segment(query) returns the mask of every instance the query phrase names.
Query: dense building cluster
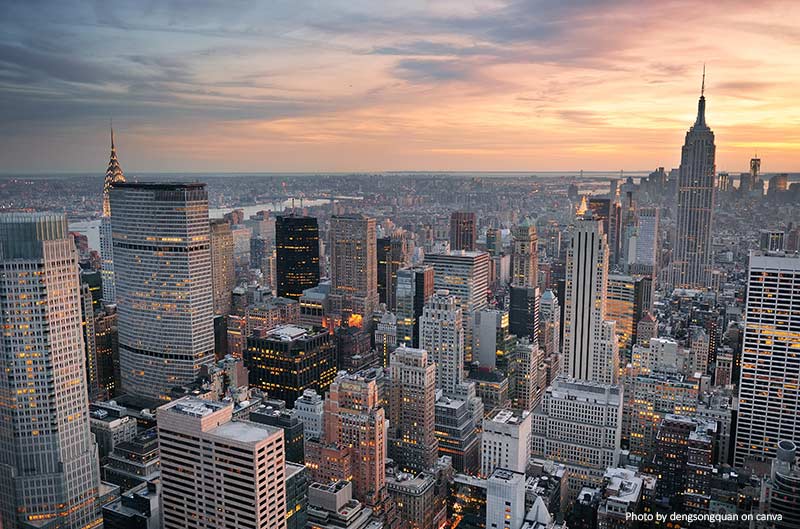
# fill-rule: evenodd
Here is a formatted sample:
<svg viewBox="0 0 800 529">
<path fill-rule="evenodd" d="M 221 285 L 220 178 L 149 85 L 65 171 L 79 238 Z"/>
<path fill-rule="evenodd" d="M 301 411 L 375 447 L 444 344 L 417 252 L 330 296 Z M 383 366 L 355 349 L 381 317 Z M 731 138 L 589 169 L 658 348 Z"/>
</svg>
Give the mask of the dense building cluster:
<svg viewBox="0 0 800 529">
<path fill-rule="evenodd" d="M 707 124 L 703 93 L 677 169 L 621 178 L 583 174 L 568 179 L 526 175 L 284 175 L 208 177 L 208 182 L 124 177 L 113 136 L 105 183 L 59 213 L 11 211 L 0 214 L 0 311 L 3 331 L 0 385 L 0 527 L 13 529 L 54 528 L 431 529 L 792 528 L 800 527 L 800 213 L 800 183 L 783 174 L 763 175 L 758 157 L 739 177 L 715 170 L 715 136 Z M 26 188 L 26 208 L 45 209 L 45 198 Z M 2 190 L 21 189 L 16 179 Z"/>
</svg>

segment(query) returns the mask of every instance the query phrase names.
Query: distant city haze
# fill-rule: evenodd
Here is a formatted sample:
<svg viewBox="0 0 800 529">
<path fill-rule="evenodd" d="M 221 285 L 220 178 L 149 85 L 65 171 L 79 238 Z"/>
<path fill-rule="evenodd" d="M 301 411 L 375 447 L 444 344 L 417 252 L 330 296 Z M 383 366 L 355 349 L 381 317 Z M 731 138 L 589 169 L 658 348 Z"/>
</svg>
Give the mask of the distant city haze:
<svg viewBox="0 0 800 529">
<path fill-rule="evenodd" d="M 5 172 L 96 172 L 107 160 L 108 121 L 113 118 L 125 171 L 278 171 L 495 170 L 639 169 L 677 166 L 686 126 L 693 119 L 703 63 L 707 63 L 707 119 L 717 136 L 716 170 L 739 173 L 757 151 L 765 172 L 793 171 L 800 161 L 800 109 L 796 103 L 800 71 L 799 4 L 790 2 L 628 2 L 529 2 L 502 0 L 361 3 L 335 0 L 325 2 L 184 4 L 180 2 L 80 2 L 8 3 L 0 23 L 0 171 Z"/>
</svg>

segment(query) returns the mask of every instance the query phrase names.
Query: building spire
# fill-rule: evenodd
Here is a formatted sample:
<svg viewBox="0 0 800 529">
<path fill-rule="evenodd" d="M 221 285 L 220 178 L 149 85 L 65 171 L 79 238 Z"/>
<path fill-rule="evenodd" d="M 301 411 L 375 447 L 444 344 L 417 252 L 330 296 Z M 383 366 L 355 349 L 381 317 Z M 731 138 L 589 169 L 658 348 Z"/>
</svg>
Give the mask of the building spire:
<svg viewBox="0 0 800 529">
<path fill-rule="evenodd" d="M 111 151 L 109 161 L 104 180 L 103 197 L 103 204 L 102 213 L 104 217 L 110 216 L 110 205 L 109 194 L 111 189 L 115 183 L 125 182 L 125 176 L 119 163 L 115 149 L 113 126 L 113 121 L 110 120 Z"/>
<path fill-rule="evenodd" d="M 703 68 L 702 80 L 701 85 L 701 95 L 699 99 L 698 106 L 698 111 L 695 126 L 706 127 L 705 116 L 705 99 L 704 95 L 705 81 L 705 62 Z"/>
</svg>

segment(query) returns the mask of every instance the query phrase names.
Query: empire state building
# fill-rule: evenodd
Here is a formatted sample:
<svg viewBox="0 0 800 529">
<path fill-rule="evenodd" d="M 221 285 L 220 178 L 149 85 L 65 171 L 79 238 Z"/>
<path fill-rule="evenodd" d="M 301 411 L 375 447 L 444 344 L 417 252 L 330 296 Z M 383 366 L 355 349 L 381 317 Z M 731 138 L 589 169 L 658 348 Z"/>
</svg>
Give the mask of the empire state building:
<svg viewBox="0 0 800 529">
<path fill-rule="evenodd" d="M 712 263 L 712 246 L 711 235 L 715 197 L 715 151 L 714 134 L 705 121 L 705 110 L 704 82 L 703 82 L 696 121 L 687 133 L 682 150 L 679 178 L 676 243 L 673 259 L 671 283 L 674 288 L 703 288 L 707 286 L 709 273 Z"/>
</svg>

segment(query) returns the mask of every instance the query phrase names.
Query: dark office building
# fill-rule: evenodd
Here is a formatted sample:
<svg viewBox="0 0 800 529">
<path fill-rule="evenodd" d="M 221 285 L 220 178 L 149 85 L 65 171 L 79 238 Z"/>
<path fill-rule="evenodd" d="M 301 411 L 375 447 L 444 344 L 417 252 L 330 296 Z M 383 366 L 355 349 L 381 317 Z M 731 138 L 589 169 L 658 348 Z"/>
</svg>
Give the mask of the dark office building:
<svg viewBox="0 0 800 529">
<path fill-rule="evenodd" d="M 429 265 L 423 265 L 398 270 L 397 276 L 396 305 L 395 313 L 397 317 L 397 343 L 416 348 L 419 347 L 419 319 L 423 312 L 424 307 L 434 293 L 434 268 Z"/>
<path fill-rule="evenodd" d="M 306 389 L 314 389 L 323 395 L 337 373 L 336 346 L 332 336 L 326 329 L 283 325 L 271 330 L 259 329 L 254 330 L 253 335 L 247 338 L 247 347 L 243 354 L 244 363 L 249 372 L 249 382 L 251 387 L 257 387 L 263 391 L 272 399 L 283 400 L 288 407 L 293 407 L 295 402 Z"/>
<path fill-rule="evenodd" d="M 509 316 L 509 332 L 519 337 L 526 337 L 530 339 L 532 343 L 537 343 L 538 339 L 538 288 L 534 287 L 521 287 L 511 286 L 510 291 Z"/>
<path fill-rule="evenodd" d="M 456 251 L 460 250 L 471 251 L 476 251 L 477 231 L 477 223 L 475 212 L 456 211 L 451 214 L 450 221 L 450 249 Z"/>
<path fill-rule="evenodd" d="M 386 237 L 377 239 L 377 266 L 379 302 L 384 303 L 390 311 L 394 311 L 396 307 L 396 299 L 397 277 L 398 270 L 405 265 L 408 259 L 408 248 L 406 239 L 403 237 Z"/>
<path fill-rule="evenodd" d="M 316 287 L 319 283 L 320 276 L 319 231 L 317 219 L 312 217 L 289 215 L 282 215 L 277 217 L 275 242 L 276 254 L 276 272 L 277 296 L 298 300 L 304 290 Z"/>
</svg>

